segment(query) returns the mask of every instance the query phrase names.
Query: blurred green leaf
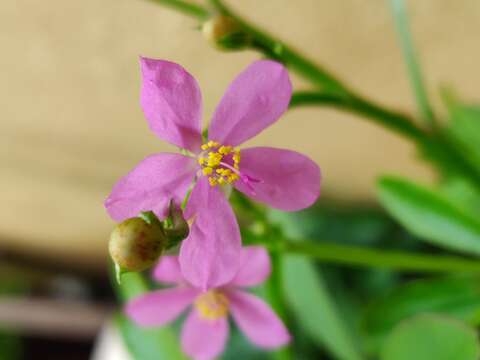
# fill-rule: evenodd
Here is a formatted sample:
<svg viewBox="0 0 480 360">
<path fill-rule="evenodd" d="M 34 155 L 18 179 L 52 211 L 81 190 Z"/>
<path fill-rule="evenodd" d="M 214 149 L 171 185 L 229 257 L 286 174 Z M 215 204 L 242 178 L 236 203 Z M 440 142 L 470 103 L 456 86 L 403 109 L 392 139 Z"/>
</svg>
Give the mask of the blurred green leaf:
<svg viewBox="0 0 480 360">
<path fill-rule="evenodd" d="M 470 215 L 474 217 L 480 215 L 480 193 L 475 186 L 462 178 L 455 177 L 457 178 L 450 178 L 443 182 L 440 186 L 440 191 L 443 196 L 447 197 L 449 201 L 453 203 L 464 211 L 470 213 Z"/>
<path fill-rule="evenodd" d="M 365 315 L 363 323 L 366 332 L 374 336 L 382 336 L 391 331 L 393 327 L 402 320 L 421 313 L 439 313 L 451 316 L 461 320 L 475 324 L 480 320 L 480 277 L 454 277 L 418 280 L 399 287 L 389 294 L 371 304 Z"/>
<path fill-rule="evenodd" d="M 475 360 L 479 358 L 480 350 L 476 332 L 460 322 L 451 318 L 433 315 L 421 315 L 405 321 L 398 325 L 389 336 L 386 341 L 381 356 L 381 360 Z"/>
<path fill-rule="evenodd" d="M 299 257 L 286 257 L 284 265 L 284 273 L 286 296 L 291 308 L 293 314 L 306 333 L 316 341 L 324 345 L 337 359 L 346 360 L 357 360 L 362 358 L 357 350 L 352 336 L 337 311 L 335 304 L 328 291 L 322 279 L 311 263 Z"/>
<path fill-rule="evenodd" d="M 461 209 L 440 194 L 403 179 L 391 177 L 384 177 L 379 181 L 378 186 L 380 200 L 389 212 L 403 225 L 414 234 L 434 244 L 448 248 L 470 253 L 480 254 L 480 221 Z"/>
<path fill-rule="evenodd" d="M 167 326 L 152 329 L 140 328 L 133 323 L 122 314 L 118 314 L 116 318 L 116 322 L 127 346 L 133 357 L 137 360 L 184 360 L 188 358 L 183 354 L 176 334 L 171 327 Z M 150 290 L 147 282 L 140 273 L 132 273 L 123 273 L 121 285 L 115 283 L 114 287 L 121 298 L 126 301 Z"/>
<path fill-rule="evenodd" d="M 221 357 L 222 360 L 242 360 L 246 359 L 251 360 L 264 360 L 268 358 L 269 354 L 266 350 L 263 350 L 251 344 L 239 330 L 234 326 L 230 326 L 230 336 L 226 347 L 224 352 Z"/>
<path fill-rule="evenodd" d="M 410 32 L 408 18 L 404 0 L 390 0 L 393 17 L 403 53 L 404 60 L 406 64 L 410 80 L 415 96 L 418 108 L 423 119 L 429 123 L 433 123 L 433 112 L 429 103 L 417 58 Z"/>
<path fill-rule="evenodd" d="M 450 120 L 449 127 L 446 129 L 449 136 L 462 151 L 462 153 L 474 167 L 480 168 L 480 106 L 473 106 L 461 104 L 452 99 L 447 105 L 449 110 Z"/>
</svg>

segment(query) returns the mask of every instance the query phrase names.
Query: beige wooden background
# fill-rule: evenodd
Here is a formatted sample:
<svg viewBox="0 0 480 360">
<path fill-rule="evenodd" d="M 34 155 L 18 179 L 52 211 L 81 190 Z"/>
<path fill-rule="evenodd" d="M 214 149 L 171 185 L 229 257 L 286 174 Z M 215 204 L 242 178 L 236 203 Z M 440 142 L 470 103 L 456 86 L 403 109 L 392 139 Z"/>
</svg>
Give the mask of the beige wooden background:
<svg viewBox="0 0 480 360">
<path fill-rule="evenodd" d="M 210 48 L 195 29 L 196 22 L 172 11 L 142 0 L 2 0 L 0 4 L 0 142 L 0 246 L 28 252 L 73 264 L 95 265 L 98 269 L 105 263 L 108 235 L 113 224 L 103 209 L 102 203 L 114 182 L 148 154 L 170 148 L 148 131 L 138 103 L 139 83 L 138 56 L 142 55 L 173 60 L 184 65 L 199 81 L 204 94 L 206 119 L 211 114 L 229 81 L 258 55 L 250 52 L 224 54 Z M 380 0 L 231 0 L 230 4 L 333 70 L 359 90 L 387 105 L 409 111 L 415 111 L 386 1 Z M 411 144 L 358 118 L 331 110 L 310 108 L 291 111 L 281 121 L 257 138 L 251 143 L 291 148 L 307 153 L 321 165 L 324 174 L 323 195 L 343 199 L 370 201 L 373 197 L 373 181 L 377 175 L 387 172 L 403 174 L 414 178 L 429 179 L 429 172 L 415 157 Z M 480 101 L 480 0 L 423 0 L 410 2 L 413 30 L 432 95 L 437 99 L 438 85 L 451 84 L 467 99 Z M 295 85 L 303 85 L 295 78 Z"/>
</svg>

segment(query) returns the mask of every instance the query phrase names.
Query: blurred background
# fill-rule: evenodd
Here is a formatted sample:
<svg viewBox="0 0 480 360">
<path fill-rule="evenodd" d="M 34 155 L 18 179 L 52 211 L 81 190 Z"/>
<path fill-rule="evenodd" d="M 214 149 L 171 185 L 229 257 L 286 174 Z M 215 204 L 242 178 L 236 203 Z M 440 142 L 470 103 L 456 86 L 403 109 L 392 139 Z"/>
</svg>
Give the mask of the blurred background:
<svg viewBox="0 0 480 360">
<path fill-rule="evenodd" d="M 204 99 L 204 119 L 208 120 L 229 82 L 259 54 L 250 51 L 223 53 L 212 48 L 202 37 L 197 22 L 171 10 L 143 0 L 118 0 L 49 1 L 7 0 L 0 2 L 1 81 L 0 132 L 1 139 L 0 168 L 0 291 L 0 326 L 7 330 L 0 338 L 0 359 L 88 359 L 96 337 L 109 315 L 114 299 L 108 280 L 107 242 L 113 223 L 104 210 L 103 201 L 116 181 L 148 154 L 171 149 L 149 131 L 139 105 L 140 76 L 138 62 L 139 55 L 170 60 L 181 64 L 195 76 L 201 87 Z M 412 112 L 415 106 L 387 3 L 382 0 L 293 1 L 285 0 L 267 1 L 243 0 L 227 2 L 248 18 L 283 39 L 333 71 L 361 92 L 392 108 Z M 321 166 L 324 178 L 322 195 L 326 202 L 349 208 L 365 206 L 375 212 L 374 180 L 381 173 L 393 173 L 427 181 L 433 178 L 431 170 L 416 158 L 413 146 L 402 139 L 358 117 L 327 108 L 301 108 L 292 111 L 250 143 L 294 149 L 307 154 Z M 425 0 L 408 2 L 413 36 L 420 53 L 424 72 L 434 104 L 439 105 L 438 87 L 444 84 L 460 89 L 462 98 L 479 101 L 480 64 L 480 1 Z M 293 76 L 294 84 L 301 89 L 303 81 Z"/>
</svg>

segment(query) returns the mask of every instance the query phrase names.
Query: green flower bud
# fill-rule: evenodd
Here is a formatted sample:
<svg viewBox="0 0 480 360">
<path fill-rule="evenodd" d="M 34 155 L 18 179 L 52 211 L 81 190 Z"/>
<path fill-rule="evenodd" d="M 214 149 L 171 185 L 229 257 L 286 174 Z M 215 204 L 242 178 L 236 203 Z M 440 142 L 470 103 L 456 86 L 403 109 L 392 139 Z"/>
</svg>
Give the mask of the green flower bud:
<svg viewBox="0 0 480 360">
<path fill-rule="evenodd" d="M 250 44 L 251 40 L 250 36 L 243 31 L 236 20 L 226 15 L 215 15 L 202 25 L 202 32 L 205 38 L 216 47 L 222 50 L 236 50 L 244 48 Z"/>
<path fill-rule="evenodd" d="M 110 255 L 115 263 L 122 269 L 128 271 L 142 271 L 152 266 L 159 258 L 166 246 L 167 241 L 164 233 L 159 223 L 156 222 L 148 223 L 143 219 L 138 217 L 126 220 L 115 227 L 110 237 L 109 248 Z"/>
<path fill-rule="evenodd" d="M 163 228 L 165 234 L 168 239 L 168 248 L 172 247 L 176 245 L 187 237 L 189 233 L 189 226 L 187 222 L 183 216 L 182 210 L 171 201 L 169 208 L 169 214 L 168 218 L 164 221 Z"/>
</svg>

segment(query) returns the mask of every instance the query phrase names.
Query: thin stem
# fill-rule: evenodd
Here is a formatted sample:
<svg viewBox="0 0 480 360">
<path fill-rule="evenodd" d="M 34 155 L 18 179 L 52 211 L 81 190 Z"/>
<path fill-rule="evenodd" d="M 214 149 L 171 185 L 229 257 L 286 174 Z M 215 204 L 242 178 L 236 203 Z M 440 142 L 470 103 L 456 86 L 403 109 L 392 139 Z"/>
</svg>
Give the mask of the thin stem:
<svg viewBox="0 0 480 360">
<path fill-rule="evenodd" d="M 191 16 L 200 20 L 205 20 L 208 18 L 209 14 L 208 10 L 201 6 L 196 4 L 194 4 L 188 1 L 178 0 L 148 0 L 158 4 L 164 5 L 183 13 L 186 15 Z"/>
<path fill-rule="evenodd" d="M 434 125 L 434 117 L 432 109 L 429 103 L 422 77 L 411 35 L 409 28 L 409 23 L 404 1 L 405 0 L 390 0 L 393 17 L 403 54 L 411 84 L 414 92 L 421 118 L 425 120 L 430 126 Z"/>
<path fill-rule="evenodd" d="M 298 52 L 272 36 L 254 26 L 238 16 L 219 0 L 210 0 L 210 3 L 215 10 L 234 19 L 244 31 L 252 37 L 252 47 L 262 52 L 266 55 L 272 58 L 277 59 L 294 70 L 303 77 L 317 86 L 333 93 L 347 95 L 346 87 L 336 78 L 329 72 L 305 57 Z"/>
<path fill-rule="evenodd" d="M 402 271 L 443 273 L 456 272 L 480 273 L 480 263 L 476 260 L 467 259 L 459 256 L 439 255 L 416 254 L 400 251 L 388 251 L 356 246 L 338 245 L 331 243 L 312 241 L 294 241 L 286 239 L 275 243 L 263 243 L 261 244 L 272 249 L 272 251 L 279 251 L 284 253 L 301 255 L 315 259 L 320 260 L 325 263 L 343 264 L 349 266 L 374 267 L 392 269 Z"/>
<path fill-rule="evenodd" d="M 480 189 L 480 170 L 472 166 L 448 141 L 441 133 L 435 132 L 426 133 L 414 124 L 413 120 L 407 115 L 402 113 L 390 111 L 358 97 L 345 98 L 329 93 L 317 91 L 298 91 L 293 93 L 290 104 L 290 108 L 307 105 L 312 106 L 318 106 L 329 105 L 341 110 L 359 114 L 410 139 L 414 139 L 420 147 L 422 152 L 428 156 L 442 168 L 446 165 L 457 173 L 461 173 L 471 180 L 472 184 Z"/>
<path fill-rule="evenodd" d="M 379 124 L 392 130 L 408 138 L 416 139 L 418 141 L 425 138 L 425 133 L 413 123 L 413 119 L 403 113 L 395 112 L 385 109 L 373 103 L 356 96 L 347 98 L 324 92 L 314 91 L 298 91 L 293 93 L 290 104 L 290 108 L 307 105 L 329 105 L 342 110 L 363 115 Z"/>
<path fill-rule="evenodd" d="M 272 252 L 270 255 L 272 267 L 272 272 L 266 284 L 267 296 L 270 304 L 275 311 L 286 324 L 288 324 L 287 312 L 287 308 L 283 286 L 284 283 L 283 278 L 283 271 L 281 258 L 281 254 L 277 252 Z M 287 346 L 272 353 L 273 360 L 288 360 L 292 359 L 292 350 L 290 346 Z"/>
</svg>

